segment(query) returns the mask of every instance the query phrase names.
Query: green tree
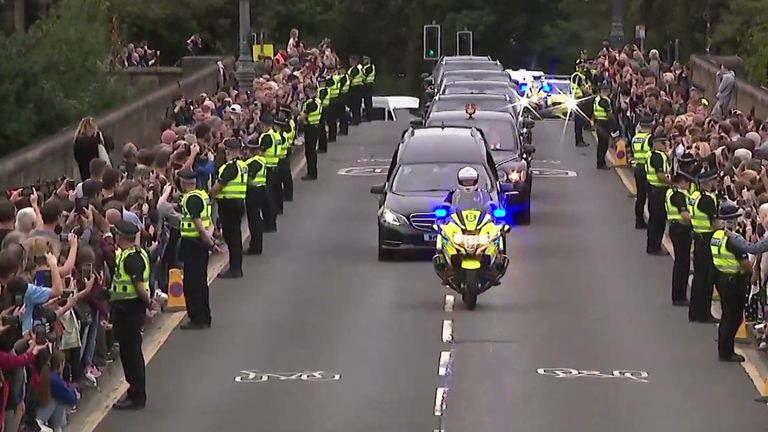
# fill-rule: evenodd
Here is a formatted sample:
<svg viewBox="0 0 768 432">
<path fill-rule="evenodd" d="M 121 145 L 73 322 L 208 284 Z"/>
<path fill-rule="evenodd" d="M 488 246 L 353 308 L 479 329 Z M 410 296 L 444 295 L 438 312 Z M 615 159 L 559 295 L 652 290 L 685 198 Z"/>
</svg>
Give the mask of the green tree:
<svg viewBox="0 0 768 432">
<path fill-rule="evenodd" d="M 745 68 L 749 78 L 753 82 L 765 83 L 766 79 L 766 67 L 768 63 L 768 8 L 763 0 L 731 0 L 716 25 L 714 35 L 714 41 L 721 53 L 737 55 L 743 59 Z"/>
<path fill-rule="evenodd" d="M 0 98 L 6 102 L 0 106 L 0 115 L 7 120 L 6 127 L 0 129 L 0 153 L 5 154 L 37 139 L 55 132 L 77 121 L 83 116 L 100 112 L 128 99 L 136 91 L 122 77 L 111 74 L 107 71 L 110 47 L 110 33 L 109 20 L 99 0 L 61 0 L 47 18 L 36 22 L 27 33 L 17 33 L 9 37 L 0 38 L 0 48 L 7 56 L 0 66 Z M 83 36 L 87 28 L 87 37 Z"/>
</svg>

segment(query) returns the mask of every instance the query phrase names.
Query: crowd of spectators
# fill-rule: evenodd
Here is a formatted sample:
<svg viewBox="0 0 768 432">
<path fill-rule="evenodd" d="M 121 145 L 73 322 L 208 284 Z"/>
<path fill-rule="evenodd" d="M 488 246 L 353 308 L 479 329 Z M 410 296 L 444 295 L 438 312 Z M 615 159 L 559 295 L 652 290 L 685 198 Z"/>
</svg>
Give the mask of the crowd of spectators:
<svg viewBox="0 0 768 432">
<path fill-rule="evenodd" d="M 8 191 L 0 201 L 0 282 L 3 286 L 0 308 L 0 362 L 3 408 L 0 412 L 0 431 L 35 430 L 63 430 L 68 413 L 74 410 L 83 391 L 97 386 L 102 367 L 115 358 L 108 291 L 115 264 L 114 225 L 125 220 L 140 229 L 135 242 L 150 253 L 152 305 L 146 312 L 150 321 L 166 299 L 169 269 L 182 267 L 179 257 L 179 200 L 181 195 L 176 174 L 187 167 L 196 171 L 200 188 L 212 186 L 219 168 L 225 161 L 223 141 L 231 137 L 244 142 L 259 138 L 261 114 L 270 113 L 276 119 L 299 115 L 301 105 L 306 98 L 305 89 L 316 85 L 319 76 L 333 69 L 339 61 L 327 39 L 317 48 L 306 49 L 296 30 L 291 32 L 291 42 L 273 58 L 262 58 L 257 65 L 258 74 L 251 88 L 239 89 L 233 80 L 227 80 L 215 93 L 176 96 L 159 131 L 158 143 L 125 143 L 117 150 L 112 139 L 89 117 L 82 119 L 73 139 L 73 152 L 80 178 L 62 178 Z M 125 48 L 123 58 L 146 59 L 149 51 L 145 43 Z M 111 155 L 120 154 L 114 163 Z"/>
<path fill-rule="evenodd" d="M 146 40 L 136 44 L 130 43 L 120 48 L 114 60 L 114 64 L 117 69 L 133 68 L 143 68 L 155 66 L 159 66 L 160 51 L 149 48 Z"/>
<path fill-rule="evenodd" d="M 732 105 L 734 72 L 724 63 L 717 75 L 717 91 L 711 102 L 692 82 L 690 71 L 687 66 L 676 61 L 670 64 L 662 60 L 657 50 L 652 50 L 646 55 L 634 45 L 627 45 L 621 50 L 611 49 L 606 41 L 595 58 L 590 59 L 585 51 L 581 56 L 581 61 L 590 66 L 593 87 L 602 82 L 610 84 L 612 108 L 620 135 L 629 142 L 635 134 L 641 117 L 652 118 L 650 132 L 653 137 L 666 137 L 668 142 L 666 150 L 672 162 L 673 173 L 680 169 L 680 158 L 692 155 L 694 159 L 689 173 L 693 176 L 706 172 L 717 171 L 717 195 L 720 201 L 729 200 L 741 207 L 743 214 L 736 224 L 735 231 L 752 243 L 768 237 L 768 120 L 756 118 L 753 107 L 749 113 L 741 111 Z M 750 257 L 754 265 L 750 289 L 746 300 L 746 321 L 755 323 L 765 320 L 766 281 L 768 277 L 768 253 Z M 759 340 L 760 348 L 768 347 L 764 340 Z"/>
</svg>

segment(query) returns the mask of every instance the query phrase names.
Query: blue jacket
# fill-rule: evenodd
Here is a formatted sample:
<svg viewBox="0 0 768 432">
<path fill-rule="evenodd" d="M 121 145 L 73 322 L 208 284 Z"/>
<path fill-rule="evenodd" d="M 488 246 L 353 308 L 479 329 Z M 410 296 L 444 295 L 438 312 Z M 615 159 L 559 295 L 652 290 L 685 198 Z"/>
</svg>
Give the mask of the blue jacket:
<svg viewBox="0 0 768 432">
<path fill-rule="evenodd" d="M 57 402 L 70 407 L 75 406 L 77 401 L 75 390 L 69 387 L 58 372 L 54 371 L 51 371 L 50 378 L 50 388 L 53 399 Z"/>
</svg>

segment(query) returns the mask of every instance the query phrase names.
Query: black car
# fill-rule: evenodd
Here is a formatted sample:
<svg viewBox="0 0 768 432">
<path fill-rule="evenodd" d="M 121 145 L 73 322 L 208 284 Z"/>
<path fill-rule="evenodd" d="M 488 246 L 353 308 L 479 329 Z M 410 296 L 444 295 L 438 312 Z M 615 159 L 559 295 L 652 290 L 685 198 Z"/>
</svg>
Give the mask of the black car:
<svg viewBox="0 0 768 432">
<path fill-rule="evenodd" d="M 442 74 L 439 80 L 435 82 L 437 84 L 436 89 L 441 88 L 444 82 L 455 81 L 493 81 L 504 82 L 512 84 L 512 79 L 508 73 L 502 70 L 490 70 L 468 69 L 463 69 L 461 70 L 447 71 Z"/>
<path fill-rule="evenodd" d="M 445 81 L 438 94 L 442 95 L 465 94 L 487 94 L 518 97 L 517 89 L 508 83 L 500 81 L 476 81 L 470 80 L 468 81 Z"/>
<path fill-rule="evenodd" d="M 524 144 L 517 121 L 511 114 L 498 112 L 483 112 L 479 111 L 470 116 L 464 111 L 449 111 L 434 113 L 427 119 L 425 126 L 430 127 L 440 126 L 449 127 L 472 127 L 480 130 L 492 154 L 499 178 L 502 183 L 509 185 L 505 189 L 503 203 L 507 211 L 507 223 L 511 224 L 526 225 L 530 224 L 531 216 L 531 192 L 532 188 L 531 157 L 535 150 L 531 144 Z M 533 127 L 533 120 L 525 119 L 529 128 Z M 413 126 L 419 126 L 417 121 Z"/>
<path fill-rule="evenodd" d="M 434 210 L 442 205 L 449 192 L 458 188 L 457 174 L 460 169 L 467 166 L 474 167 L 480 175 L 479 188 L 487 190 L 497 203 L 502 193 L 499 189 L 498 174 L 493 163 L 493 158 L 480 131 L 473 128 L 432 127 L 428 128 L 407 129 L 392 158 L 385 184 L 371 187 L 371 193 L 380 195 L 378 214 L 378 258 L 385 261 L 398 251 L 411 250 L 434 251 L 437 235 L 433 228 L 435 220 Z"/>
<path fill-rule="evenodd" d="M 474 104 L 476 111 L 485 111 L 506 112 L 518 117 L 521 107 L 518 101 L 515 97 L 489 94 L 455 94 L 453 95 L 442 95 L 438 96 L 425 105 L 425 118 L 429 118 L 433 113 L 448 111 L 464 111 L 469 104 Z"/>
</svg>

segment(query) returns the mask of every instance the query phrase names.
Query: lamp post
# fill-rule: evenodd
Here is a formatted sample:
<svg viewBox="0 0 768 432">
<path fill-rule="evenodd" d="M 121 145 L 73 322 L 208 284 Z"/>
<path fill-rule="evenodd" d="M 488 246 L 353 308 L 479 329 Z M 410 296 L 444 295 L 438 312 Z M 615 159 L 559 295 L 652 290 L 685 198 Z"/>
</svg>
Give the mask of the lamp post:
<svg viewBox="0 0 768 432">
<path fill-rule="evenodd" d="M 617 49 L 621 49 L 624 41 L 623 16 L 623 0 L 612 0 L 612 6 L 611 23 L 610 40 L 611 46 Z"/>
<path fill-rule="evenodd" d="M 237 61 L 236 77 L 240 91 L 251 89 L 255 75 L 254 61 L 253 57 L 251 41 L 250 4 L 250 0 L 239 0 L 239 32 L 240 38 L 239 42 L 240 48 L 239 57 Z"/>
</svg>

